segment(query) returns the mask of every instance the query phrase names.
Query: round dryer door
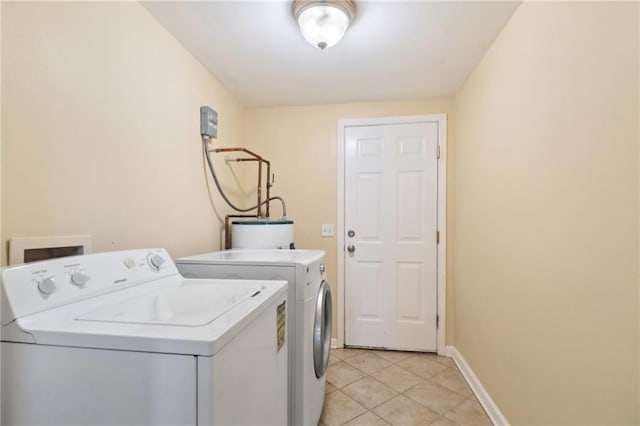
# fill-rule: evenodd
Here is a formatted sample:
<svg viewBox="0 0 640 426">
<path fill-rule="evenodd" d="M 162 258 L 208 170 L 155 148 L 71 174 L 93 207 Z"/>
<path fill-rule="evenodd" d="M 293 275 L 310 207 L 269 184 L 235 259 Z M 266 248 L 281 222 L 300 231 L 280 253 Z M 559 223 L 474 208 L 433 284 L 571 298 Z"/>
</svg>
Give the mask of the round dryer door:
<svg viewBox="0 0 640 426">
<path fill-rule="evenodd" d="M 313 356 L 315 373 L 317 378 L 322 377 L 326 372 L 328 365 L 332 330 L 332 300 L 329 286 L 326 281 L 322 281 L 318 293 L 316 307 L 313 335 Z"/>
</svg>

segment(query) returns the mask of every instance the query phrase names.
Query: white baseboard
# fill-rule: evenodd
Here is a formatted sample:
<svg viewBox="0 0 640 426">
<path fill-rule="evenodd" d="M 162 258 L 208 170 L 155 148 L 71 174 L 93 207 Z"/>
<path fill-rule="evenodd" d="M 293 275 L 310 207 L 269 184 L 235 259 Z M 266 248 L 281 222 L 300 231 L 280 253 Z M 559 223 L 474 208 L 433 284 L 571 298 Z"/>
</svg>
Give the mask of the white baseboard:
<svg viewBox="0 0 640 426">
<path fill-rule="evenodd" d="M 338 348 L 337 339 L 338 338 L 332 338 L 331 341 L 331 348 Z"/>
<path fill-rule="evenodd" d="M 477 377 L 460 352 L 453 346 L 447 346 L 447 355 L 452 358 L 471 388 L 477 398 L 487 413 L 494 425 L 501 426 L 508 426 L 509 424 L 507 420 Z"/>
</svg>

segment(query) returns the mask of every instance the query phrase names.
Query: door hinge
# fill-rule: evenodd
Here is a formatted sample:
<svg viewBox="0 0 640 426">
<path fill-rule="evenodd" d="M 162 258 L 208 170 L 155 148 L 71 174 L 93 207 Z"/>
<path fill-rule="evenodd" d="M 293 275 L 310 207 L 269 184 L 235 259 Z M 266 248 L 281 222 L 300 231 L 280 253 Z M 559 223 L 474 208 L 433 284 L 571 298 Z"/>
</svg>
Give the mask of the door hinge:
<svg viewBox="0 0 640 426">
<path fill-rule="evenodd" d="M 440 145 L 437 145 L 437 159 L 440 159 Z"/>
<path fill-rule="evenodd" d="M 439 329 L 439 315 L 436 315 L 436 329 Z"/>
<path fill-rule="evenodd" d="M 440 235 L 438 230 L 436 233 L 436 244 L 439 244 L 440 240 Z"/>
</svg>

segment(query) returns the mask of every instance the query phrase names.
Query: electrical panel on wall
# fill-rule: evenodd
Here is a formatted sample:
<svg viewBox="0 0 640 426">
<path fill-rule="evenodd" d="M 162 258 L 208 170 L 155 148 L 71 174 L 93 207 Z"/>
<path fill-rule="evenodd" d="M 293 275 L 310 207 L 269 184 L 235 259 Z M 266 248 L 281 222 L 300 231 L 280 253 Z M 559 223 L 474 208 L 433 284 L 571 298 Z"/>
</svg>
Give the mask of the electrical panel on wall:
<svg viewBox="0 0 640 426">
<path fill-rule="evenodd" d="M 217 138 L 217 134 L 218 116 L 217 112 L 211 108 L 207 106 L 200 106 L 200 120 L 201 134 L 203 138 Z"/>
</svg>

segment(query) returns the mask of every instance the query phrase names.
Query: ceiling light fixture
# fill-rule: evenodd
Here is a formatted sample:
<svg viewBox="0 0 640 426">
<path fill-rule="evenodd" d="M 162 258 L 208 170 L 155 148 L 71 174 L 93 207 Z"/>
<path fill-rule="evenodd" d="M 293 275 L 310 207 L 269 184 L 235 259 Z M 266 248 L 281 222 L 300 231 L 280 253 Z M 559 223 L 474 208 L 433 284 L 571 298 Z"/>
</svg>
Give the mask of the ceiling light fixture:
<svg viewBox="0 0 640 426">
<path fill-rule="evenodd" d="M 350 23 L 354 18 L 356 11 L 355 1 L 351 0 L 294 0 L 292 6 L 292 12 L 299 25 L 302 34 L 306 41 L 312 45 L 323 50 L 336 44 L 340 41 Z"/>
</svg>

